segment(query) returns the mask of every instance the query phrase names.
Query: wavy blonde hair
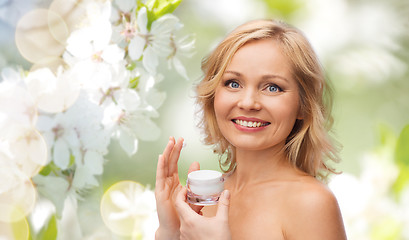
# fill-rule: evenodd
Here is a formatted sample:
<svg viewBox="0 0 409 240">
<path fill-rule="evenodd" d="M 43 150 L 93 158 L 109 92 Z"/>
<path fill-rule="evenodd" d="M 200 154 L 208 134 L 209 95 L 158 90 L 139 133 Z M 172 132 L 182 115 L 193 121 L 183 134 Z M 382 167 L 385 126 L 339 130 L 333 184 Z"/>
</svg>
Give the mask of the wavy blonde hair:
<svg viewBox="0 0 409 240">
<path fill-rule="evenodd" d="M 214 101 L 215 89 L 219 84 L 226 68 L 237 50 L 248 42 L 263 39 L 272 39 L 278 44 L 288 58 L 292 68 L 292 74 L 298 85 L 300 98 L 300 108 L 302 112 L 303 119 L 297 119 L 291 132 L 286 140 L 285 151 L 290 162 L 304 172 L 321 180 L 325 180 L 330 173 L 335 173 L 334 169 L 328 164 L 328 160 L 339 163 L 338 149 L 329 135 L 333 122 L 331 114 L 332 102 L 332 92 L 320 63 L 311 45 L 300 30 L 281 21 L 269 20 L 257 20 L 241 25 L 232 32 L 213 50 L 209 56 L 202 61 L 202 71 L 206 74 L 196 87 L 197 96 L 196 101 L 200 108 L 200 120 L 199 125 L 202 129 L 205 136 L 203 140 L 205 144 L 214 146 L 214 152 L 219 154 L 220 167 L 226 172 L 234 170 L 236 165 L 235 148 L 225 139 L 217 125 L 214 108 Z"/>
</svg>

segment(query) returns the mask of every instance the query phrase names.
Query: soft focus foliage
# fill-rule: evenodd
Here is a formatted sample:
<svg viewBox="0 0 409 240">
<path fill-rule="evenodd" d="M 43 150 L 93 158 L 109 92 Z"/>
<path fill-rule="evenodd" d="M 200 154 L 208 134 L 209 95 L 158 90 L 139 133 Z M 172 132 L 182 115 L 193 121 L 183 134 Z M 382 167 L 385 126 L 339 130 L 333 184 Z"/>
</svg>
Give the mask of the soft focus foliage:
<svg viewBox="0 0 409 240">
<path fill-rule="evenodd" d="M 336 167 L 342 174 L 334 177 L 330 185 L 339 200 L 349 239 L 408 239 L 409 173 L 408 157 L 409 89 L 409 5 L 407 0 L 222 0 L 214 1 L 192 0 L 110 0 L 12 0 L 0 4 L 0 65 L 2 69 L 0 87 L 0 217 L 0 238 L 13 239 L 26 239 L 30 231 L 31 239 L 101 239 L 153 239 L 156 221 L 152 207 L 152 191 L 131 181 L 134 188 L 125 188 L 113 194 L 108 193 L 125 180 L 132 180 L 147 185 L 154 185 L 157 155 L 163 150 L 168 136 L 183 136 L 187 142 L 180 159 L 180 176 L 183 183 L 189 164 L 193 161 L 199 161 L 202 169 L 218 169 L 217 159 L 210 150 L 201 145 L 199 132 L 195 128 L 192 82 L 175 80 L 182 78 L 196 80 L 201 78 L 200 61 L 228 31 L 247 20 L 263 18 L 281 18 L 303 30 L 318 53 L 324 67 L 335 88 L 336 96 L 334 109 L 336 138 L 343 144 L 342 163 Z M 136 224 L 135 235 L 120 236 L 104 223 L 100 207 L 101 199 L 111 196 L 118 205 L 113 218 L 143 216 L 144 226 Z M 193 55 L 193 37 L 185 32 L 195 33 L 197 55 Z M 147 207 L 151 215 L 141 214 L 138 204 Z M 185 62 L 184 57 L 193 57 Z M 184 29 L 178 19 L 185 24 Z"/>
<path fill-rule="evenodd" d="M 408 134 L 407 129 L 409 125 L 404 128 L 399 138 L 397 138 L 391 129 L 383 125 L 379 129 L 380 140 L 378 146 L 371 152 L 367 153 L 363 159 L 362 166 L 363 170 L 360 176 L 356 177 L 347 173 L 334 177 L 330 184 L 331 189 L 333 190 L 338 199 L 346 226 L 347 234 L 350 239 L 408 239 L 409 219 L 409 210 L 408 206 L 409 192 L 409 184 L 401 182 L 400 176 L 405 169 L 400 164 L 395 162 L 393 159 L 401 155 L 399 145 L 402 144 L 402 135 Z M 393 187 L 399 183 L 400 189 Z M 398 193 L 399 198 L 391 193 Z M 409 150 L 406 146 L 405 153 Z"/>
</svg>

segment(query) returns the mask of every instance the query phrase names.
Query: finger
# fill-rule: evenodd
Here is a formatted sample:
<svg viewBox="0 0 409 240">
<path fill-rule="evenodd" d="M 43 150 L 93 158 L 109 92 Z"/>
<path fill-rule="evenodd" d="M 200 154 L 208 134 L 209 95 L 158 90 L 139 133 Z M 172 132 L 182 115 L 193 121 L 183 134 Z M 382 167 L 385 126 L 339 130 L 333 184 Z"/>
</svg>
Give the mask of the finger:
<svg viewBox="0 0 409 240">
<path fill-rule="evenodd" d="M 175 208 L 179 215 L 181 219 L 186 219 L 189 215 L 193 213 L 196 214 L 190 207 L 186 202 L 186 198 L 187 190 L 185 187 L 182 187 L 177 196 L 175 202 Z"/>
<path fill-rule="evenodd" d="M 228 219 L 228 215 L 230 200 L 230 193 L 228 190 L 224 190 L 219 200 L 216 216 L 218 218 L 220 218 L 227 221 Z"/>
<path fill-rule="evenodd" d="M 169 137 L 169 140 L 162 155 L 163 155 L 164 159 L 164 169 L 165 177 L 170 176 L 168 175 L 169 165 L 169 159 L 175 144 L 175 140 L 174 137 Z"/>
<path fill-rule="evenodd" d="M 158 160 L 157 166 L 156 177 L 155 189 L 158 190 L 162 190 L 164 189 L 165 179 L 165 172 L 164 159 L 163 155 L 159 155 Z"/>
<path fill-rule="evenodd" d="M 193 162 L 190 166 L 188 170 L 188 174 L 194 171 L 200 170 L 200 164 L 197 162 Z"/>
<path fill-rule="evenodd" d="M 169 159 L 168 165 L 169 165 L 168 175 L 171 176 L 176 173 L 178 173 L 178 165 L 177 165 L 182 147 L 183 147 L 183 143 L 184 139 L 180 137 L 174 146 L 171 155 Z"/>
</svg>

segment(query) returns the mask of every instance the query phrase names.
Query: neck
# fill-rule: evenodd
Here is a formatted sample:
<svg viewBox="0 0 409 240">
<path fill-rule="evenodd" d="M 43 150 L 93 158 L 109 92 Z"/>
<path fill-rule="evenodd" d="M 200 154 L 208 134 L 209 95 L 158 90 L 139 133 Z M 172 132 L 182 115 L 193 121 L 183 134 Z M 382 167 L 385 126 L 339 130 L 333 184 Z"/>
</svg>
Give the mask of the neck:
<svg viewBox="0 0 409 240">
<path fill-rule="evenodd" d="M 235 188 L 239 189 L 250 185 L 272 180 L 277 179 L 291 171 L 292 173 L 294 169 L 288 159 L 284 151 L 280 147 L 280 150 L 273 149 L 269 149 L 258 151 L 253 151 L 240 149 L 236 149 L 236 163 L 237 165 L 235 171 L 232 176 L 233 184 Z"/>
</svg>

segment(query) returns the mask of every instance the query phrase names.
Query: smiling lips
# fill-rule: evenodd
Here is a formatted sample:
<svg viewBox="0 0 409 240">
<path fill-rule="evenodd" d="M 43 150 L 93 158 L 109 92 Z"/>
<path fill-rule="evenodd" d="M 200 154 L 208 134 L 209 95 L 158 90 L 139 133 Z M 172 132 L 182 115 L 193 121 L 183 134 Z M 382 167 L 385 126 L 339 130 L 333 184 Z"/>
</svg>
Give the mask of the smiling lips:
<svg viewBox="0 0 409 240">
<path fill-rule="evenodd" d="M 231 120 L 236 124 L 243 127 L 252 128 L 257 128 L 266 126 L 270 124 L 269 122 L 257 121 L 255 121 L 236 119 Z"/>
</svg>

